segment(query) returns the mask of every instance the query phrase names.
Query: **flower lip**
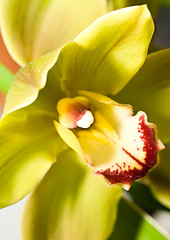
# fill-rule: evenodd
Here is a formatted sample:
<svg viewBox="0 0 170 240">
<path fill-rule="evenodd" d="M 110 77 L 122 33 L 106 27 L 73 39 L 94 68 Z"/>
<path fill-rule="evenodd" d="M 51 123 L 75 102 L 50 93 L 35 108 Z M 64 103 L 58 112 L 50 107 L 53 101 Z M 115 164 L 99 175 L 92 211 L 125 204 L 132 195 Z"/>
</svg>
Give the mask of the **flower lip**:
<svg viewBox="0 0 170 240">
<path fill-rule="evenodd" d="M 102 170 L 96 172 L 97 175 L 103 175 L 107 180 L 109 184 L 122 183 L 123 183 L 123 188 L 128 191 L 133 181 L 140 178 L 144 177 L 152 167 L 154 167 L 157 163 L 157 155 L 159 151 L 164 149 L 164 145 L 160 141 L 156 139 L 155 132 L 156 128 L 154 124 L 151 124 L 146 121 L 146 115 L 141 112 L 140 112 L 138 113 L 139 117 L 138 129 L 139 137 L 143 143 L 142 151 L 145 153 L 144 162 L 138 159 L 132 154 L 123 147 L 122 146 L 122 151 L 133 161 L 137 163 L 140 167 L 139 169 L 135 167 L 131 169 L 130 164 L 128 170 L 118 165 L 118 169 L 111 171 L 111 169 L 109 168 Z M 124 163 L 124 167 L 125 165 L 127 163 Z M 136 149 L 139 150 L 139 148 Z"/>
<path fill-rule="evenodd" d="M 74 98 L 64 98 L 59 101 L 57 105 L 57 109 L 59 114 L 59 122 L 64 126 L 71 129 L 74 128 L 80 127 L 81 128 L 89 128 L 94 121 L 94 119 L 93 115 L 90 110 L 91 106 L 90 107 L 90 102 L 84 97 L 76 97 Z"/>
</svg>

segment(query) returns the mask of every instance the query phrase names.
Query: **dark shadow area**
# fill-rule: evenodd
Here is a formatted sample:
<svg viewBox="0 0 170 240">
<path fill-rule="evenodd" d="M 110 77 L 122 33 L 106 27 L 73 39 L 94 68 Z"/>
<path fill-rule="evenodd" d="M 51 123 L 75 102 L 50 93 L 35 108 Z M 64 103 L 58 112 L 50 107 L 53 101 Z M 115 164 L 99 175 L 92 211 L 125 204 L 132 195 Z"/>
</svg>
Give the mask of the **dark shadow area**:
<svg viewBox="0 0 170 240">
<path fill-rule="evenodd" d="M 107 240 L 168 240 L 168 238 L 161 233 L 159 228 L 158 230 L 156 225 L 151 225 L 149 218 L 134 204 L 133 203 L 122 198 L 119 205 L 118 213 L 118 217 L 116 222 L 115 227 L 109 239 Z"/>
<path fill-rule="evenodd" d="M 142 219 L 139 218 L 137 213 L 134 210 L 132 211 L 131 207 L 127 205 L 125 201 L 122 198 L 119 204 L 118 215 L 118 217 L 115 226 L 115 228 L 113 232 L 108 240 L 125 240 L 127 239 L 132 240 L 136 240 L 137 238 L 138 230 L 140 227 L 140 226 Z M 130 222 L 129 219 L 129 215 L 130 217 Z"/>
<path fill-rule="evenodd" d="M 158 210 L 163 210 L 170 211 L 169 209 L 164 206 L 154 198 L 151 191 L 149 187 L 143 184 L 136 182 L 135 181 L 132 185 L 130 190 L 129 193 L 133 199 L 135 203 L 139 206 L 144 210 L 150 214 L 151 214 Z"/>
<path fill-rule="evenodd" d="M 165 48 L 169 48 L 170 46 L 170 29 L 169 25 L 170 21 L 170 9 L 163 7 L 161 7 L 157 18 L 155 22 L 156 31 L 154 40 L 153 42 L 158 46 Z"/>
</svg>

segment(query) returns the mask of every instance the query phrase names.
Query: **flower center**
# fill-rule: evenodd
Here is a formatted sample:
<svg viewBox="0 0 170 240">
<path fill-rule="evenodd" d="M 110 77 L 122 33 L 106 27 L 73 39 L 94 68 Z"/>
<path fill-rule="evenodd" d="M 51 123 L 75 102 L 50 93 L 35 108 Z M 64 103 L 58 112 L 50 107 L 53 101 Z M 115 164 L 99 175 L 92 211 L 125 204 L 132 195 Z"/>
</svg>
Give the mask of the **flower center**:
<svg viewBox="0 0 170 240">
<path fill-rule="evenodd" d="M 89 128 L 94 121 L 94 118 L 92 112 L 90 111 L 91 105 L 90 107 L 90 102 L 84 97 L 76 97 L 74 98 L 64 98 L 59 101 L 57 105 L 57 110 L 59 114 L 59 122 L 64 126 L 68 128 L 78 128 L 76 127 L 85 128 Z"/>
</svg>

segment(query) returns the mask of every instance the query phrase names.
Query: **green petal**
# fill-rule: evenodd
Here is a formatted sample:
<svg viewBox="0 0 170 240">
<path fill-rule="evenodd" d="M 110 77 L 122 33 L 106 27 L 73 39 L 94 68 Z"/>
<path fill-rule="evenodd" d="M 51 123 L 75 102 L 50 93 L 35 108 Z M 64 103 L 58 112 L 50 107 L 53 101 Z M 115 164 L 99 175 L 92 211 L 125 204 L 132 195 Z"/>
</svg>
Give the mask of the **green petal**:
<svg viewBox="0 0 170 240">
<path fill-rule="evenodd" d="M 145 63 L 141 69 L 136 75 L 129 83 L 118 95 L 113 98 L 123 103 L 133 104 L 135 111 L 142 110 L 146 112 L 150 121 L 154 122 L 157 126 L 159 131 L 159 135 L 160 139 L 164 142 L 169 142 L 170 140 L 170 104 L 169 106 L 170 100 L 170 51 L 169 49 L 154 53 L 149 55 Z"/>
<path fill-rule="evenodd" d="M 28 200 L 23 217 L 22 231 L 24 240 L 44 240 L 53 239 L 68 240 L 72 239 L 87 240 L 105 240 L 109 235 L 114 224 L 117 210 L 117 206 L 121 193 L 121 189 L 118 187 L 109 187 L 104 183 L 103 178 L 92 175 L 89 169 L 86 165 L 81 163 L 81 160 L 77 154 L 71 150 L 69 150 L 60 155 L 58 161 L 53 166 L 36 190 Z"/>
<path fill-rule="evenodd" d="M 1 0 L 1 28 L 4 39 L 9 51 L 14 59 L 21 65 L 24 65 L 48 52 L 53 50 L 59 47 L 68 41 L 72 40 L 78 33 L 84 29 L 96 19 L 106 13 L 106 2 L 102 0 L 62 0 L 35 0 Z"/>
<path fill-rule="evenodd" d="M 149 184 L 156 198 L 164 205 L 170 209 L 170 142 L 168 145 L 167 143 L 165 150 L 163 150 L 160 154 L 160 162 L 158 166 L 153 169 L 149 176 Z"/>
<path fill-rule="evenodd" d="M 64 47 L 60 53 L 59 62 L 62 66 L 62 77 L 61 81 L 65 90 L 74 95 L 77 90 L 87 90 L 106 94 L 110 92 L 116 93 L 122 89 L 125 85 L 134 75 L 142 65 L 146 57 L 149 43 L 153 33 L 153 22 L 149 12 L 146 6 L 137 6 L 123 9 L 110 13 L 98 19 L 89 27 L 79 35 L 77 37 L 72 44 L 69 44 Z"/>
<path fill-rule="evenodd" d="M 59 137 L 53 125 L 53 120 L 51 116 L 41 111 L 30 111 L 28 107 L 9 114 L 1 120 L 0 127 L 0 208 L 5 207 L 18 201 L 30 192 L 38 183 L 56 159 L 58 152 L 62 151 L 65 146 Z"/>
</svg>

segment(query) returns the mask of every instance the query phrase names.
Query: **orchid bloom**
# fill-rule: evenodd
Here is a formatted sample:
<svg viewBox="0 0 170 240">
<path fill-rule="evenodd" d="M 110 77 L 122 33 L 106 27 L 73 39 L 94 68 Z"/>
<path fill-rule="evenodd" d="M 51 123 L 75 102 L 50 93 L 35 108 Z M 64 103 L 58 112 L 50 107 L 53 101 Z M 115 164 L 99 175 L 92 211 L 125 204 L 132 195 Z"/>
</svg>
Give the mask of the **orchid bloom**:
<svg viewBox="0 0 170 240">
<path fill-rule="evenodd" d="M 9 91 L 0 125 L 1 144 L 0 149 L 1 158 L 0 177 L 0 206 L 5 207 L 20 200 L 36 187 L 32 195 L 28 201 L 24 216 L 25 220 L 23 224 L 23 239 L 40 239 L 42 234 L 42 239 L 70 239 L 69 234 L 74 239 L 106 239 L 109 235 L 115 219 L 117 204 L 121 194 L 121 186 L 128 190 L 134 180 L 144 177 L 158 162 L 158 152 L 165 147 L 157 137 L 156 125 L 148 122 L 146 114 L 142 110 L 133 116 L 133 109 L 129 102 L 118 103 L 107 96 L 110 94 L 115 95 L 115 99 L 120 97 L 125 85 L 129 82 L 140 69 L 146 59 L 148 47 L 154 30 L 153 21 L 146 6 L 135 6 L 111 12 L 98 19 L 72 41 L 57 49 L 33 61 L 21 69 L 17 75 Z M 67 219 L 71 216 L 71 224 Z M 78 230 L 76 225 L 80 225 Z"/>
</svg>

